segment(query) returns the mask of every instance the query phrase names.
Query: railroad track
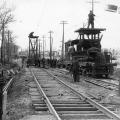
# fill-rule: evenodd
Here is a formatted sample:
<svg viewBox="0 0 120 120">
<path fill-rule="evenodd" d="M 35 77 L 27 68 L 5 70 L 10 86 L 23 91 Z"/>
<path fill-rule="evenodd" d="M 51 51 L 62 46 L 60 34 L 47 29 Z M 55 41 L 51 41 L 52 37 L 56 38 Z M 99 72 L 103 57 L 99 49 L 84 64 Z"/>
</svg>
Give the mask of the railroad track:
<svg viewBox="0 0 120 120">
<path fill-rule="evenodd" d="M 85 79 L 85 81 L 91 83 L 105 88 L 110 90 L 114 90 L 118 91 L 119 87 L 120 86 L 116 83 L 112 83 L 101 79 L 92 79 L 89 78 Z"/>
<path fill-rule="evenodd" d="M 87 77 L 83 77 L 83 79 L 87 82 L 94 84 L 98 86 L 103 87 L 110 90 L 114 90 L 118 91 L 119 89 L 119 84 L 117 80 L 109 79 L 103 79 L 102 77 L 102 79 Z M 69 72 L 61 69 L 52 69 L 52 72 L 60 75 L 61 74 L 65 75 L 63 77 L 69 77 L 67 78 L 71 79 L 71 77 L 67 75 L 66 74 Z"/>
<path fill-rule="evenodd" d="M 40 112 L 43 111 L 50 111 L 56 118 L 58 120 L 67 119 L 65 120 L 86 119 L 115 119 L 120 120 L 120 117 L 110 110 L 112 110 L 114 109 L 110 106 L 107 108 L 103 106 L 89 98 L 78 92 L 71 87 L 67 85 L 62 81 L 47 70 L 43 69 L 31 68 L 31 72 L 33 76 L 35 82 L 32 87 L 34 88 L 34 95 L 32 92 L 32 99 L 35 110 Z M 40 94 L 37 92 L 37 88 L 39 90 Z M 35 99 L 33 96 L 36 96 Z"/>
</svg>

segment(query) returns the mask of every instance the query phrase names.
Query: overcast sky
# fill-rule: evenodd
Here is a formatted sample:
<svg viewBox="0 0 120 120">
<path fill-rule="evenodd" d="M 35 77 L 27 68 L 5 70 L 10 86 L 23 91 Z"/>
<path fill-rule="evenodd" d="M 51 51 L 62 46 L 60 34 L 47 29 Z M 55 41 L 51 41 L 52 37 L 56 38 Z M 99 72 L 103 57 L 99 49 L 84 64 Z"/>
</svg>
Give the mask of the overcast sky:
<svg viewBox="0 0 120 120">
<path fill-rule="evenodd" d="M 46 37 L 46 44 L 47 48 L 45 49 L 49 49 L 49 32 L 51 29 L 54 33 L 52 34 L 54 42 L 53 43 L 54 49 L 60 49 L 62 37 L 62 25 L 59 23 L 64 20 L 67 21 L 68 24 L 65 25 L 65 41 L 69 41 L 68 40 L 77 38 L 77 34 L 73 32 L 77 29 L 78 29 L 83 26 L 83 23 L 87 25 L 88 14 L 91 8 L 91 4 L 87 2 L 93 1 L 91 0 L 6 0 L 9 7 L 14 7 L 15 9 L 14 13 L 15 15 L 16 23 L 15 21 L 12 25 L 11 23 L 10 29 L 13 30 L 15 35 L 17 36 L 16 43 L 23 48 L 27 48 L 28 46 L 28 34 L 33 31 L 34 31 L 35 35 L 36 35 L 40 36 L 40 40 L 43 35 L 47 36 Z M 110 3 L 115 4 L 117 4 L 120 8 L 120 0 L 95 0 L 98 2 L 94 4 L 95 22 L 95 27 L 99 27 L 106 28 L 106 32 L 103 32 L 102 47 L 105 48 L 119 48 L 120 46 L 120 14 L 106 11 L 105 12 L 106 4 Z M 1 1 L 6 1 L 4 0 L 0 0 Z"/>
</svg>

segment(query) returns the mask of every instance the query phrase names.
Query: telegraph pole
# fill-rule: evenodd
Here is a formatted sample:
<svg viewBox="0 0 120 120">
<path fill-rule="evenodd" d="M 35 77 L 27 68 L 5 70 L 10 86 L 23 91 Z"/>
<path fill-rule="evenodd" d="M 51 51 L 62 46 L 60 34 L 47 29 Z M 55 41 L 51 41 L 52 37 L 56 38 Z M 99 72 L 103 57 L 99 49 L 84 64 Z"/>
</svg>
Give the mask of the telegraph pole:
<svg viewBox="0 0 120 120">
<path fill-rule="evenodd" d="M 91 3 L 92 7 L 91 6 L 92 9 L 93 14 L 94 12 L 94 3 L 98 3 L 98 1 L 91 0 L 93 1 L 87 3 Z"/>
<path fill-rule="evenodd" d="M 49 31 L 50 35 L 50 62 L 52 59 L 52 39 L 51 35 L 53 32 L 54 31 Z"/>
<path fill-rule="evenodd" d="M 92 12 L 94 12 L 94 0 L 92 0 Z"/>
<path fill-rule="evenodd" d="M 40 42 L 41 40 L 39 38 L 39 57 L 41 60 L 41 47 Z"/>
<path fill-rule="evenodd" d="M 62 45 L 61 58 L 63 62 L 64 56 L 64 25 L 68 23 L 65 21 L 61 21 L 60 25 L 61 23 L 63 26 L 63 34 L 62 41 Z"/>
<path fill-rule="evenodd" d="M 44 44 L 45 36 L 43 35 L 42 39 L 43 37 L 43 59 L 44 57 Z"/>
</svg>

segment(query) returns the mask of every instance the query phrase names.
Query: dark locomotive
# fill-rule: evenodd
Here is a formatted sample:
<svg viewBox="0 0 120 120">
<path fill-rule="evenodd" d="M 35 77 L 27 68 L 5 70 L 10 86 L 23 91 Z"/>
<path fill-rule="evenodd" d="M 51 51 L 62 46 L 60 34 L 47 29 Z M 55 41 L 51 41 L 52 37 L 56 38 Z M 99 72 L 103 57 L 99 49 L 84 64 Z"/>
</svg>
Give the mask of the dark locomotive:
<svg viewBox="0 0 120 120">
<path fill-rule="evenodd" d="M 81 74 L 85 75 L 98 76 L 103 76 L 107 77 L 111 74 L 112 74 L 114 70 L 114 66 L 117 64 L 112 63 L 112 54 L 110 52 L 106 51 L 102 51 L 101 46 L 101 41 L 102 37 L 101 32 L 106 30 L 107 29 L 99 28 L 81 28 L 75 31 L 76 32 L 79 34 L 79 38 L 71 41 L 66 42 L 65 45 L 65 64 L 68 70 L 69 69 L 70 69 L 72 65 L 73 62 L 77 60 L 79 63 L 79 67 L 78 65 Z"/>
</svg>

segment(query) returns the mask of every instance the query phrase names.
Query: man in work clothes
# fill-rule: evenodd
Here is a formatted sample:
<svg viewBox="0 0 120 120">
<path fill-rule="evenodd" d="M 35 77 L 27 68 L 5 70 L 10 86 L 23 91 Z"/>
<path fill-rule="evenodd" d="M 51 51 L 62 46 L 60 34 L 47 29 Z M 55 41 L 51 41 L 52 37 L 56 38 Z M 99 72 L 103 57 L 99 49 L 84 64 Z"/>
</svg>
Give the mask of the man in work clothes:
<svg viewBox="0 0 120 120">
<path fill-rule="evenodd" d="M 79 82 L 79 65 L 78 61 L 73 61 L 72 66 L 72 70 L 74 82 Z"/>
<path fill-rule="evenodd" d="M 94 28 L 94 16 L 96 15 L 94 15 L 92 10 L 90 10 L 90 13 L 88 15 L 88 29 L 91 24 L 91 28 Z"/>
</svg>

